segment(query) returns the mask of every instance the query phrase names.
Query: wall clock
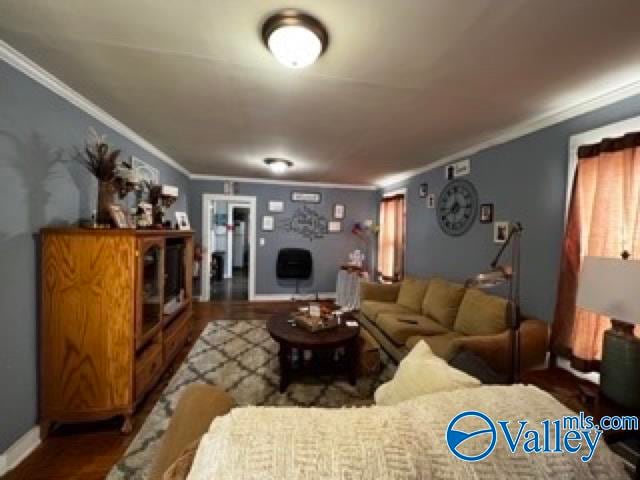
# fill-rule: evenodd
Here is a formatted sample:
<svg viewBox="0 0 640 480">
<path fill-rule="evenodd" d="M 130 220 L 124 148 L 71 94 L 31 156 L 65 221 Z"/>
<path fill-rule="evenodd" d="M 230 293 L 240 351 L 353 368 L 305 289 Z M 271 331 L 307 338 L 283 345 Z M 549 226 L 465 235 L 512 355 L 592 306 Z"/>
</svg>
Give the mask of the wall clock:
<svg viewBox="0 0 640 480">
<path fill-rule="evenodd" d="M 453 236 L 458 236 L 462 235 L 468 231 L 474 222 L 478 211 L 478 196 L 475 187 L 468 180 L 454 180 L 446 185 L 444 189 L 439 196 L 436 210 L 438 222 L 442 230 L 447 234 Z"/>
</svg>

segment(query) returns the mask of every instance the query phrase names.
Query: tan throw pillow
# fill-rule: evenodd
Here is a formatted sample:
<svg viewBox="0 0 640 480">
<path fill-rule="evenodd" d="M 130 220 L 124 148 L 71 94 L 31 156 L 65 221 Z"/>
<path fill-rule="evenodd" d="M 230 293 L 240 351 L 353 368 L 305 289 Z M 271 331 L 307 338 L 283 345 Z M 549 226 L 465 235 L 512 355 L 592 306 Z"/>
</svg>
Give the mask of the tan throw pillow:
<svg viewBox="0 0 640 480">
<path fill-rule="evenodd" d="M 454 328 L 456 332 L 471 336 L 498 334 L 506 330 L 507 326 L 506 312 L 507 306 L 507 300 L 503 298 L 493 295 L 489 295 L 482 291 L 477 289 L 468 289 L 465 294 L 459 309 Z"/>
<path fill-rule="evenodd" d="M 400 363 L 393 379 L 379 387 L 374 394 L 375 404 L 380 405 L 392 405 L 424 395 L 432 393 L 450 391 L 481 386 L 481 381 L 461 371 L 450 366 L 443 360 L 432 353 L 429 347 L 424 341 L 419 341 Z"/>
<path fill-rule="evenodd" d="M 411 309 L 416 312 L 420 312 L 429 281 L 410 277 L 405 277 L 401 284 L 396 303 Z"/>
<path fill-rule="evenodd" d="M 460 303 L 463 297 L 465 290 L 464 286 L 436 278 L 431 280 L 422 305 L 423 313 L 449 329 L 453 329 L 454 324 Z"/>
</svg>

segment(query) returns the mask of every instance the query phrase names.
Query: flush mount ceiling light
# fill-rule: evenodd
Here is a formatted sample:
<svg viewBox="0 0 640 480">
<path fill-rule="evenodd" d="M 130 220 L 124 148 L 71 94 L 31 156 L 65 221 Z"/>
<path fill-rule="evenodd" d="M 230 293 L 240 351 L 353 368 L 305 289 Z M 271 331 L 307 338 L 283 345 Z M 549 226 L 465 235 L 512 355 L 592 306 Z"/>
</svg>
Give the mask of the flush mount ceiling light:
<svg viewBox="0 0 640 480">
<path fill-rule="evenodd" d="M 328 35 L 326 30 L 320 22 L 310 15 L 293 10 L 285 10 L 269 17 L 263 25 L 262 34 L 264 43 L 280 63 L 291 68 L 303 68 L 312 64 L 324 51 L 328 44 Z"/>
<path fill-rule="evenodd" d="M 285 159 L 277 158 L 264 158 L 264 163 L 270 168 L 273 173 L 277 174 L 281 174 L 285 172 L 289 168 L 293 166 L 293 162 Z"/>
</svg>

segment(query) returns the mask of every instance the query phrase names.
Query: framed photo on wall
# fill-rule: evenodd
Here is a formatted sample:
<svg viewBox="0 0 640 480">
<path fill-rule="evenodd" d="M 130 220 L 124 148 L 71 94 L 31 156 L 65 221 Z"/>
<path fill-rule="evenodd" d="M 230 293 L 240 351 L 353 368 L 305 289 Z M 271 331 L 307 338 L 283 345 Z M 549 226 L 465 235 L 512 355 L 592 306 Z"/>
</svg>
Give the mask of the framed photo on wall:
<svg viewBox="0 0 640 480">
<path fill-rule="evenodd" d="M 482 204 L 480 207 L 480 215 L 479 217 L 480 223 L 492 223 L 493 221 L 493 216 L 494 208 L 493 204 Z"/>
<path fill-rule="evenodd" d="M 426 198 L 426 202 L 427 208 L 431 209 L 435 208 L 435 194 L 431 193 L 432 194 L 428 194 Z"/>
<path fill-rule="evenodd" d="M 328 232 L 331 233 L 340 233 L 342 230 L 342 222 L 338 221 L 330 221 L 328 224 Z"/>
<path fill-rule="evenodd" d="M 266 215 L 262 217 L 262 231 L 274 231 L 274 218 L 275 217 Z"/>
<path fill-rule="evenodd" d="M 268 202 L 268 211 L 274 213 L 280 213 L 284 212 L 284 202 L 282 201 L 272 200 Z"/>
<path fill-rule="evenodd" d="M 292 191 L 291 196 L 291 200 L 295 202 L 309 203 L 313 203 L 317 204 L 321 203 L 322 197 L 321 193 L 317 192 Z"/>
<path fill-rule="evenodd" d="M 505 221 L 494 222 L 494 243 L 501 244 L 505 243 L 509 235 L 510 223 Z"/>
<path fill-rule="evenodd" d="M 345 218 L 345 215 L 346 209 L 344 204 L 335 204 L 333 208 L 333 217 L 336 219 L 340 219 L 340 220 Z"/>
<path fill-rule="evenodd" d="M 422 198 L 426 198 L 428 194 L 428 184 L 426 183 L 421 183 L 419 189 L 419 197 Z"/>
</svg>

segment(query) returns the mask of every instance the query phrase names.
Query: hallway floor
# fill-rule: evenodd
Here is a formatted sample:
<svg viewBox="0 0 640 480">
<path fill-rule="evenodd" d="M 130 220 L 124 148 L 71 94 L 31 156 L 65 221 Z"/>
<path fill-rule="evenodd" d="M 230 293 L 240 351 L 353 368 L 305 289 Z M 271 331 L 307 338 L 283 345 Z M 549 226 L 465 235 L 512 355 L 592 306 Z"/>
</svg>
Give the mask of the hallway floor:
<svg viewBox="0 0 640 480">
<path fill-rule="evenodd" d="M 221 280 L 222 281 L 211 281 L 211 295 L 210 299 L 213 301 L 227 301 L 248 300 L 248 269 L 233 269 L 233 277 Z"/>
</svg>

